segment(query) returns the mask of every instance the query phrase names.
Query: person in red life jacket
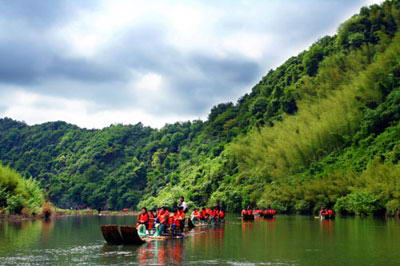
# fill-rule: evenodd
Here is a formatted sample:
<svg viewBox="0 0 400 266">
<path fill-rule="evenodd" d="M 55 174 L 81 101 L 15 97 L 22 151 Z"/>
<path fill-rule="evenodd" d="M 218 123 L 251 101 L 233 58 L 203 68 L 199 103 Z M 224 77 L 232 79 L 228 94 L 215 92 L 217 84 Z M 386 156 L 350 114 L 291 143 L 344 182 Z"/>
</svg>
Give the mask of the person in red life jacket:
<svg viewBox="0 0 400 266">
<path fill-rule="evenodd" d="M 223 210 L 221 208 L 219 211 L 219 216 L 220 220 L 224 220 L 225 214 Z"/>
<path fill-rule="evenodd" d="M 195 208 L 193 212 L 191 214 L 191 220 L 194 225 L 195 222 L 199 222 L 201 219 L 201 214 L 197 208 Z"/>
<path fill-rule="evenodd" d="M 320 215 L 324 216 L 328 215 L 328 213 L 326 209 L 321 209 L 320 211 Z"/>
<path fill-rule="evenodd" d="M 166 230 L 168 226 L 169 212 L 167 208 L 166 207 L 162 207 L 160 211 L 159 216 L 157 218 L 160 224 L 160 229 L 161 233 L 164 233 Z"/>
<path fill-rule="evenodd" d="M 211 221 L 213 217 L 212 213 L 213 215 L 213 213 L 211 209 L 212 208 L 206 208 L 206 218 L 207 222 L 211 222 Z"/>
<path fill-rule="evenodd" d="M 159 207 L 156 212 L 156 217 L 158 217 L 160 213 L 162 210 L 162 209 L 163 208 Z"/>
<path fill-rule="evenodd" d="M 214 209 L 215 216 L 214 216 L 216 221 L 219 222 L 220 218 L 219 214 L 220 210 L 218 206 L 217 205 Z"/>
<path fill-rule="evenodd" d="M 201 219 L 202 223 L 206 223 L 208 222 L 208 218 L 209 216 L 207 212 L 206 208 L 203 207 L 201 213 L 200 211 L 201 215 Z"/>
<path fill-rule="evenodd" d="M 155 211 L 151 210 L 148 212 L 149 216 L 148 230 L 152 230 L 154 227 L 155 221 L 155 217 L 154 212 Z"/>
<path fill-rule="evenodd" d="M 242 216 L 247 215 L 248 216 L 253 215 L 253 212 L 250 207 L 246 207 L 248 208 L 242 210 Z"/>
<path fill-rule="evenodd" d="M 144 224 L 146 228 L 147 229 L 148 229 L 149 217 L 149 215 L 146 208 L 144 208 L 146 207 L 142 208 L 141 213 L 139 215 L 137 222 L 136 227 L 138 227 L 142 224 Z"/>
<path fill-rule="evenodd" d="M 208 211 L 209 219 L 212 224 L 214 224 L 216 222 L 217 218 L 217 216 L 216 218 L 217 214 L 215 208 L 209 208 Z"/>
<path fill-rule="evenodd" d="M 183 232 L 185 223 L 185 214 L 182 207 L 178 207 L 175 212 L 173 218 L 174 218 L 174 222 L 172 226 L 173 232 L 174 233 L 176 233 L 178 228 L 181 231 L 179 232 Z"/>
<path fill-rule="evenodd" d="M 175 213 L 171 214 L 173 215 L 170 214 L 168 218 L 168 228 L 169 228 L 173 231 L 175 223 Z"/>
</svg>

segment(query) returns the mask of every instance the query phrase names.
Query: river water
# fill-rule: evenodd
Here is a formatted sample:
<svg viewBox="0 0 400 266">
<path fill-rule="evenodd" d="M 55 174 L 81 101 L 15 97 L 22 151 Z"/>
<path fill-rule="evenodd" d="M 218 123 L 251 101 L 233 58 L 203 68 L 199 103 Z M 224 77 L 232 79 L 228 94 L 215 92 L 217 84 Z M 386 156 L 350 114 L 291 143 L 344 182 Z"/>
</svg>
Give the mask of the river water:
<svg viewBox="0 0 400 266">
<path fill-rule="evenodd" d="M 0 265 L 111 265 L 202 265 L 206 264 L 217 265 L 400 265 L 400 222 L 395 219 L 357 218 L 338 218 L 334 221 L 314 219 L 314 217 L 300 216 L 278 216 L 272 220 L 257 219 L 253 222 L 242 222 L 231 214 L 223 226 L 195 229 L 183 239 L 177 239 L 165 241 L 152 241 L 140 246 L 108 246 L 103 239 L 99 227 L 104 224 L 132 225 L 136 217 L 122 216 L 96 216 L 64 217 L 47 222 L 41 221 L 0 222 Z"/>
</svg>

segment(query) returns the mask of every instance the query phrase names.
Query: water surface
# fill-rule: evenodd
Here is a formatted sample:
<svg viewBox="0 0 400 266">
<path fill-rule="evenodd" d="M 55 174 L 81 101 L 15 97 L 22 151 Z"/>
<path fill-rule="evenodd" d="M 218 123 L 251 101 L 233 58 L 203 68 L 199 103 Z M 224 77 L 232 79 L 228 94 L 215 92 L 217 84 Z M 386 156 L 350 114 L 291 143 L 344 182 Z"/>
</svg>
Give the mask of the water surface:
<svg viewBox="0 0 400 266">
<path fill-rule="evenodd" d="M 196 229 L 183 239 L 163 241 L 152 241 L 140 246 L 110 246 L 105 244 L 98 226 L 106 224 L 132 225 L 136 218 L 127 216 L 118 217 L 98 216 L 64 217 L 47 222 L 42 221 L 0 222 L 0 265 L 22 264 L 29 265 L 88 265 L 139 265 L 202 265 L 206 264 L 225 265 L 400 265 L 400 222 L 394 219 L 358 218 L 338 218 L 333 221 L 326 220 L 322 221 L 306 216 L 278 216 L 272 220 L 257 219 L 256 221 L 243 223 L 231 214 L 224 226 Z"/>
</svg>

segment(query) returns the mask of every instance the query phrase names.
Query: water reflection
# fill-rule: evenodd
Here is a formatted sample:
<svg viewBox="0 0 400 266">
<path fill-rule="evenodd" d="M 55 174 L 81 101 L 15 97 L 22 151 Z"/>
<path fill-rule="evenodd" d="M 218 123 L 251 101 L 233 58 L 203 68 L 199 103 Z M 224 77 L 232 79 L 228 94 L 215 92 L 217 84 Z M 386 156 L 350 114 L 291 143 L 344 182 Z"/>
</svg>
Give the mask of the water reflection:
<svg viewBox="0 0 400 266">
<path fill-rule="evenodd" d="M 42 226 L 41 225 L 41 221 L 37 221 L 25 220 L 26 221 L 10 222 L 0 223 L 0 255 L 3 255 L 18 249 L 32 246 L 37 243 L 40 238 Z"/>
<path fill-rule="evenodd" d="M 41 221 L 42 235 L 41 239 L 43 244 L 48 244 L 49 242 L 50 236 L 54 228 L 54 221 L 50 219 L 46 219 Z"/>
<path fill-rule="evenodd" d="M 398 253 L 398 239 L 400 239 L 400 225 L 398 220 L 392 219 L 386 220 L 370 218 L 338 218 L 334 220 L 317 220 L 313 218 L 301 216 L 279 216 L 273 219 L 258 219 L 253 222 L 240 222 L 233 216 L 229 216 L 225 225 L 212 227 L 195 228 L 185 238 L 165 241 L 151 241 L 141 246 L 107 246 L 99 229 L 100 225 L 113 223 L 123 225 L 132 223 L 135 217 L 70 217 L 58 219 L 47 222 L 42 220 L 13 222 L 0 222 L 0 264 L 39 264 L 58 265 L 62 264 L 119 265 L 137 264 L 142 265 L 154 265 L 245 264 L 269 264 L 333 265 L 348 264 L 393 265 L 400 260 L 400 253 Z"/>
<path fill-rule="evenodd" d="M 264 219 L 265 222 L 267 226 L 267 231 L 269 232 L 273 232 L 275 229 L 276 221 L 276 217 L 275 217 L 268 219 Z"/>
<path fill-rule="evenodd" d="M 327 219 L 325 220 L 320 220 L 320 226 L 321 232 L 322 232 L 324 236 L 329 236 L 333 234 L 334 224 L 334 220 Z"/>
</svg>

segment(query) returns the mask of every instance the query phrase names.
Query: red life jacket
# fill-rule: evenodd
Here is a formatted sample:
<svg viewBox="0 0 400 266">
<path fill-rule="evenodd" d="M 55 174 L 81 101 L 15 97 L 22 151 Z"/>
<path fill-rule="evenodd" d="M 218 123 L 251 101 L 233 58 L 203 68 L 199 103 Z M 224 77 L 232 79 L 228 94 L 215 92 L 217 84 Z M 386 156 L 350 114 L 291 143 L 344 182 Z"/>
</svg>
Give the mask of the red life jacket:
<svg viewBox="0 0 400 266">
<path fill-rule="evenodd" d="M 143 214 L 143 213 L 140 214 L 138 220 L 139 222 L 144 223 L 148 222 L 149 220 L 149 216 L 147 212 Z"/>
<path fill-rule="evenodd" d="M 324 216 L 327 215 L 328 215 L 328 213 L 326 209 L 322 209 L 320 212 L 320 214 Z"/>
<path fill-rule="evenodd" d="M 152 229 L 154 225 L 154 219 L 155 221 L 154 217 L 155 218 L 152 211 L 151 213 L 150 211 L 149 216 L 149 218 L 148 229 Z"/>
<path fill-rule="evenodd" d="M 224 211 L 220 210 L 219 212 L 219 216 L 222 220 L 223 219 L 225 215 Z"/>
<path fill-rule="evenodd" d="M 175 225 L 179 227 L 180 226 L 183 221 L 184 223 L 185 216 L 183 212 L 176 212 L 174 215 L 174 219 Z"/>
<path fill-rule="evenodd" d="M 170 216 L 168 218 L 168 224 L 170 225 L 174 224 L 175 220 L 175 219 L 174 215 Z"/>
<path fill-rule="evenodd" d="M 163 211 L 165 212 L 160 212 L 159 216 L 158 217 L 159 220 L 161 224 L 167 225 L 168 223 L 169 212 L 167 211 Z"/>
</svg>

